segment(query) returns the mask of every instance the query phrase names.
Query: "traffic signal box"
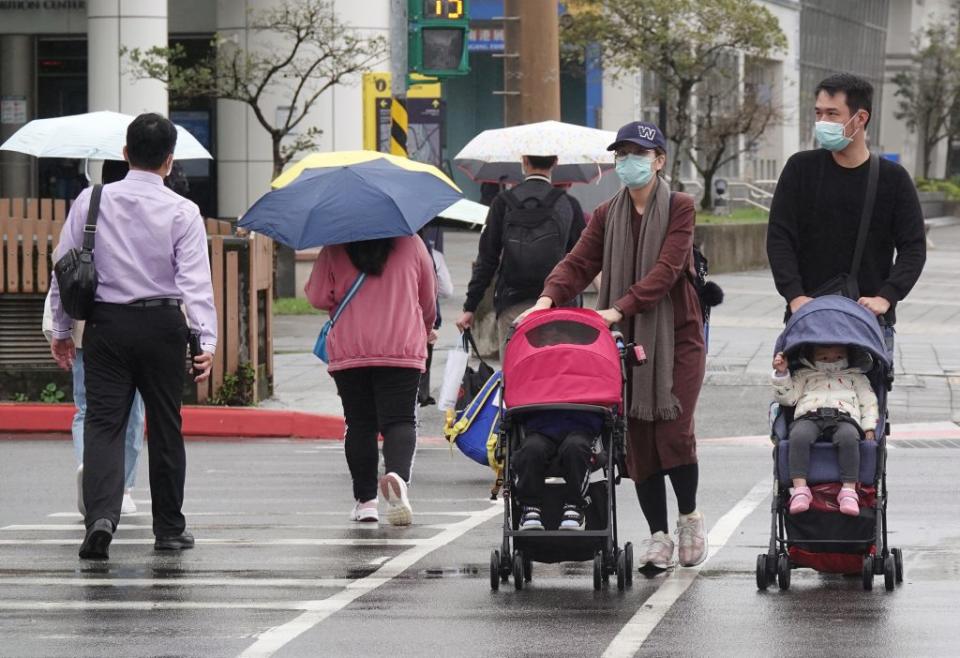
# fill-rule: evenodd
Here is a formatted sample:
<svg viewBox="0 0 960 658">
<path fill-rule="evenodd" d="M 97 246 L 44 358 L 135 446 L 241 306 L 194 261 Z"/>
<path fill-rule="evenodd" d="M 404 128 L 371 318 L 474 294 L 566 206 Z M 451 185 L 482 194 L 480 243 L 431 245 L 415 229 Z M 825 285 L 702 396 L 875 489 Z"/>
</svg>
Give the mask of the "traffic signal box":
<svg viewBox="0 0 960 658">
<path fill-rule="evenodd" d="M 469 73 L 468 45 L 469 31 L 469 0 L 409 0 L 408 11 L 409 28 L 408 61 L 409 72 L 440 78 L 465 75 Z"/>
</svg>

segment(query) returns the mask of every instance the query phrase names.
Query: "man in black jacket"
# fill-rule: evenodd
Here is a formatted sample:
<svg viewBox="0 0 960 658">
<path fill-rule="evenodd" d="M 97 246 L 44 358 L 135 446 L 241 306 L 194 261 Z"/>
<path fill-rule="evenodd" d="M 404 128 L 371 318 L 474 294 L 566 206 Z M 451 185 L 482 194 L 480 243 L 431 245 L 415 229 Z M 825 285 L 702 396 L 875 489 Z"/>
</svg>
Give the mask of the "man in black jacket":
<svg viewBox="0 0 960 658">
<path fill-rule="evenodd" d="M 557 162 L 556 156 L 524 156 L 522 162 L 525 180 L 512 189 L 502 192 L 492 201 L 480 239 L 478 255 L 474 265 L 463 313 L 456 323 L 460 331 L 472 326 L 475 312 L 495 275 L 497 280 L 494 296 L 501 361 L 507 333 L 516 316 L 531 306 L 541 293 L 548 272 L 577 242 L 585 226 L 582 209 L 567 193 L 555 189 L 551 181 L 551 173 Z M 562 236 L 559 246 L 555 239 L 541 239 L 522 244 L 518 250 L 504 250 L 506 241 L 515 244 L 538 235 L 543 236 L 542 222 L 520 218 L 547 206 L 552 208 L 543 215 L 552 217 L 551 230 Z M 522 262 L 511 260 L 521 250 L 524 254 Z M 517 201 L 522 207 L 517 214 Z"/>
<path fill-rule="evenodd" d="M 850 272 L 866 192 L 870 154 L 864 134 L 871 117 L 873 88 L 867 81 L 850 74 L 836 74 L 822 81 L 816 90 L 816 139 L 822 148 L 797 153 L 788 160 L 778 182 L 770 210 L 767 251 L 777 290 L 788 301 L 788 314 L 798 311 L 818 288 L 835 277 Z M 860 304 L 888 321 L 887 344 L 891 345 L 896 303 L 908 294 L 920 276 L 927 255 L 923 217 L 915 185 L 903 166 L 880 158 L 879 177 L 873 211 L 858 276 Z"/>
</svg>

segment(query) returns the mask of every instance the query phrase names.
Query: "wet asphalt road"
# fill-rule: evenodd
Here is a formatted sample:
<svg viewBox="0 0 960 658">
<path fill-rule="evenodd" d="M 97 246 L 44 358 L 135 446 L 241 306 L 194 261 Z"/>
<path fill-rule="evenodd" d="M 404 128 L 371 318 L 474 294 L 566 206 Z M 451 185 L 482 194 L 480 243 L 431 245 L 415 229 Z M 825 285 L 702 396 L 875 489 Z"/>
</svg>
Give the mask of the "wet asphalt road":
<svg viewBox="0 0 960 658">
<path fill-rule="evenodd" d="M 356 528 L 346 520 L 351 495 L 341 445 L 331 442 L 190 443 L 185 511 L 199 546 L 178 556 L 153 553 L 145 485 L 134 492 L 142 513 L 124 518 L 107 563 L 81 562 L 75 553 L 84 532 L 75 508 L 71 448 L 66 441 L 3 442 L 0 469 L 0 656 L 600 656 L 610 647 L 609 655 L 944 656 L 960 654 L 953 634 L 960 591 L 960 524 L 955 517 L 960 441 L 932 443 L 895 441 L 889 459 L 891 544 L 905 549 L 906 583 L 888 594 L 878 579 L 873 592 L 863 592 L 859 581 L 795 570 L 790 592 L 756 592 L 753 569 L 756 554 L 765 548 L 769 524 L 769 447 L 759 443 L 703 442 L 700 504 L 715 535 L 729 537 L 698 574 L 685 570 L 648 579 L 637 573 L 633 589 L 620 594 L 613 585 L 595 594 L 589 564 L 535 565 L 533 583 L 520 593 L 508 586 L 493 594 L 488 585 L 488 552 L 499 543 L 499 510 L 483 498 L 489 482 L 486 470 L 434 443 L 423 446 L 417 457 L 412 498 L 416 515 L 413 528 Z M 620 526 L 623 539 L 637 542 L 645 536 L 640 513 L 629 487 L 620 487 Z M 643 640 L 630 645 L 625 625 Z M 143 463 L 139 483 L 148 481 Z"/>
</svg>

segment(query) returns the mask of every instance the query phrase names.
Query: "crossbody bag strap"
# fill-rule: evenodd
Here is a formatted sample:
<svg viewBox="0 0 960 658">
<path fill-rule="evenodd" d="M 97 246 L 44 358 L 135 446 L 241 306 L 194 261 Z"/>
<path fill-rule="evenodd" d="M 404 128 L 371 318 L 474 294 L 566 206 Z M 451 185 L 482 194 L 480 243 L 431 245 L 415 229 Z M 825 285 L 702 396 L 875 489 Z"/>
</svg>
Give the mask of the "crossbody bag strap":
<svg viewBox="0 0 960 658">
<path fill-rule="evenodd" d="M 86 222 L 83 229 L 83 233 L 82 250 L 86 252 L 93 252 L 95 244 L 96 225 L 98 219 L 100 203 L 103 185 L 97 183 L 92 189 Z"/>
<path fill-rule="evenodd" d="M 331 324 L 335 324 L 347 306 L 356 294 L 362 285 L 366 277 L 366 273 L 360 273 L 355 281 L 338 307 L 336 312 L 331 320 Z"/>
<path fill-rule="evenodd" d="M 871 153 L 866 192 L 864 203 L 850 275 L 856 279 L 860 267 L 874 207 L 878 184 L 879 172 L 879 156 L 875 153 Z"/>
</svg>

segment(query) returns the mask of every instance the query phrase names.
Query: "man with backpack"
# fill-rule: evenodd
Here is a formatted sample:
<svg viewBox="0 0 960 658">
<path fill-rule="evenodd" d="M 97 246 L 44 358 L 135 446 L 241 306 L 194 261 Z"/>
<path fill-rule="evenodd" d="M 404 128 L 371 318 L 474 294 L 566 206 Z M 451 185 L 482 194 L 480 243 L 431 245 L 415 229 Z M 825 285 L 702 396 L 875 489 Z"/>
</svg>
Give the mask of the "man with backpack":
<svg viewBox="0 0 960 658">
<path fill-rule="evenodd" d="M 472 326 L 475 312 L 495 275 L 497 279 L 494 296 L 501 360 L 508 330 L 515 318 L 534 303 L 539 296 L 547 276 L 576 243 L 585 227 L 582 210 L 564 190 L 553 187 L 550 174 L 557 163 L 557 156 L 531 156 L 523 156 L 522 165 L 525 176 L 523 182 L 511 189 L 501 192 L 492 202 L 480 240 L 478 255 L 474 265 L 463 313 L 456 324 L 461 331 Z"/>
</svg>

